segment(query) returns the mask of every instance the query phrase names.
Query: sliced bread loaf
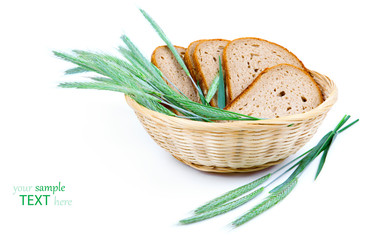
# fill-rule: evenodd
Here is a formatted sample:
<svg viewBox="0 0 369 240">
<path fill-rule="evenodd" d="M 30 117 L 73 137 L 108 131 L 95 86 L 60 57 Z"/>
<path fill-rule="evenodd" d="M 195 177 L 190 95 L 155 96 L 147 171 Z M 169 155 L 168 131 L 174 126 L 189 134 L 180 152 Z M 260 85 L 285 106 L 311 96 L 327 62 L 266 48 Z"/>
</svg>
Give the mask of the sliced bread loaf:
<svg viewBox="0 0 369 240">
<path fill-rule="evenodd" d="M 212 39 L 208 40 L 202 40 L 197 44 L 193 53 L 193 59 L 195 66 L 196 71 L 198 72 L 198 76 L 200 81 L 200 85 L 205 95 L 207 94 L 210 87 L 214 79 L 219 71 L 219 56 L 223 56 L 223 50 L 229 42 L 228 40 L 218 39 Z M 213 98 L 210 103 L 213 106 L 217 106 L 217 93 Z"/>
<path fill-rule="evenodd" d="M 261 118 L 276 118 L 288 115 L 304 113 L 316 107 L 323 102 L 322 94 L 318 85 L 306 70 L 287 64 L 281 64 L 279 65 L 265 69 L 236 99 L 225 108 L 227 110 Z"/>
<path fill-rule="evenodd" d="M 223 59 L 226 76 L 226 81 L 228 97 L 228 103 L 235 99 L 240 93 L 250 85 L 259 74 L 261 72 L 265 69 L 279 64 L 286 63 L 305 69 L 305 68 L 301 61 L 293 54 L 283 47 L 274 43 L 262 39 L 254 38 L 240 38 L 230 42 L 224 50 Z"/>
<path fill-rule="evenodd" d="M 154 51 L 151 58 L 152 63 L 162 72 L 165 77 L 164 79 L 171 88 L 178 92 L 168 81 L 172 82 L 179 90 L 191 100 L 196 102 L 200 102 L 200 100 L 197 91 L 193 85 L 192 81 L 186 74 L 170 50 L 167 46 L 158 46 Z M 176 46 L 174 47 L 183 59 L 185 54 L 186 49 L 182 47 Z"/>
</svg>

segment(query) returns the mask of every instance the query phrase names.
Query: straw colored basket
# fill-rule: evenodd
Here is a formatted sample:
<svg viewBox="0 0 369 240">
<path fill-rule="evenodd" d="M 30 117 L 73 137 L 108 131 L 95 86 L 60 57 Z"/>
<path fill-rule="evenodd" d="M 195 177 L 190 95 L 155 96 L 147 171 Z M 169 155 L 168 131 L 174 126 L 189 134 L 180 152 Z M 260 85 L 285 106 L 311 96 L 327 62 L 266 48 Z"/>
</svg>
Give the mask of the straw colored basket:
<svg viewBox="0 0 369 240">
<path fill-rule="evenodd" d="M 140 105 L 130 98 L 126 97 L 127 102 L 134 110 L 138 118 L 151 137 L 162 147 L 171 153 L 175 158 L 192 167 L 203 171 L 227 173 L 234 172 L 248 172 L 260 170 L 279 163 L 289 156 L 297 152 L 315 133 L 318 127 L 336 101 L 337 97 L 337 89 L 334 83 L 327 77 L 311 70 L 311 73 L 321 89 L 325 100 L 322 104 L 309 112 L 273 119 L 253 121 L 241 121 L 210 123 L 172 117 L 150 110 Z"/>
</svg>

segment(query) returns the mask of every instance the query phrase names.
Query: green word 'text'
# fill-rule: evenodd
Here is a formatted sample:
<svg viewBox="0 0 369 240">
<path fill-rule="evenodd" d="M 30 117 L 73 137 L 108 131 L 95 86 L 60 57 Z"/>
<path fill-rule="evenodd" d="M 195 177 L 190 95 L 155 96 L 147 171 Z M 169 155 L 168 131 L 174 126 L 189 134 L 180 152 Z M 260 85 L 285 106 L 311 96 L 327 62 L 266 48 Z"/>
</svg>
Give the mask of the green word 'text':
<svg viewBox="0 0 369 240">
<path fill-rule="evenodd" d="M 48 197 L 50 197 L 50 195 L 19 195 L 22 199 L 22 205 L 48 205 Z"/>
</svg>

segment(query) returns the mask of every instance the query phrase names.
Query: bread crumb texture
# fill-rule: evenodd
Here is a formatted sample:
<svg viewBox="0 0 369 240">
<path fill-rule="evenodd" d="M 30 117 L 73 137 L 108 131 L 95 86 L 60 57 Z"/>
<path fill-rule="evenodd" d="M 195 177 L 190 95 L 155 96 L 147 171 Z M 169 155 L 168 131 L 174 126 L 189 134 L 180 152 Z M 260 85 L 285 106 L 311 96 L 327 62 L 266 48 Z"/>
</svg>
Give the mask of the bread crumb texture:
<svg viewBox="0 0 369 240">
<path fill-rule="evenodd" d="M 152 63 L 162 72 L 165 77 L 164 79 L 171 88 L 178 92 L 168 81 L 172 82 L 179 90 L 191 100 L 196 102 L 200 102 L 198 94 L 190 79 L 177 61 L 174 56 L 170 50 L 167 46 L 160 46 L 155 49 L 152 55 Z M 176 46 L 177 51 L 183 59 L 185 54 L 186 48 Z"/>
<path fill-rule="evenodd" d="M 236 99 L 226 108 L 228 110 L 256 117 L 267 118 L 277 118 L 288 115 L 304 113 L 316 107 L 323 102 L 322 94 L 317 84 L 308 73 L 304 70 L 291 65 L 281 64 L 267 69 Z"/>
<path fill-rule="evenodd" d="M 255 80 L 256 77 L 265 69 L 279 64 L 286 63 L 302 68 L 304 67 L 300 60 L 293 54 L 283 47 L 274 43 L 265 40 L 254 38 L 242 38 L 231 41 L 226 48 L 224 57 L 225 67 L 227 73 L 226 78 L 228 90 L 229 98 L 230 101 L 234 99 Z"/>
</svg>

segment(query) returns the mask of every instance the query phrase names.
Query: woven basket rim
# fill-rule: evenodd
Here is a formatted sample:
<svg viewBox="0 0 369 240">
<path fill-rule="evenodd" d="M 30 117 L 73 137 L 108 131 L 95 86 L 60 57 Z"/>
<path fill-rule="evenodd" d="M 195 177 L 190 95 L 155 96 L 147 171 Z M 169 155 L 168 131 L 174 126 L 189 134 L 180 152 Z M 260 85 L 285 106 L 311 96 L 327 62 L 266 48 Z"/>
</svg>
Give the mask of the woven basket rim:
<svg viewBox="0 0 369 240">
<path fill-rule="evenodd" d="M 337 88 L 335 84 L 330 78 L 315 71 L 309 69 L 309 71 L 313 76 L 328 85 L 328 89 L 318 82 L 317 82 L 323 90 L 328 90 L 328 97 L 317 107 L 305 113 L 285 116 L 279 118 L 256 120 L 241 120 L 225 122 L 204 122 L 181 118 L 169 116 L 149 109 L 139 104 L 127 95 L 125 95 L 127 103 L 136 111 L 144 115 L 153 117 L 165 120 L 178 124 L 178 126 L 184 127 L 188 126 L 194 129 L 200 128 L 201 129 L 207 128 L 208 129 L 213 129 L 211 128 L 220 129 L 224 128 L 229 129 L 238 129 L 244 127 L 255 127 L 260 126 L 264 127 L 268 125 L 287 125 L 291 124 L 295 122 L 300 122 L 306 119 L 310 119 L 320 115 L 323 112 L 327 112 L 334 105 L 337 100 L 337 96 L 338 92 Z"/>
</svg>

